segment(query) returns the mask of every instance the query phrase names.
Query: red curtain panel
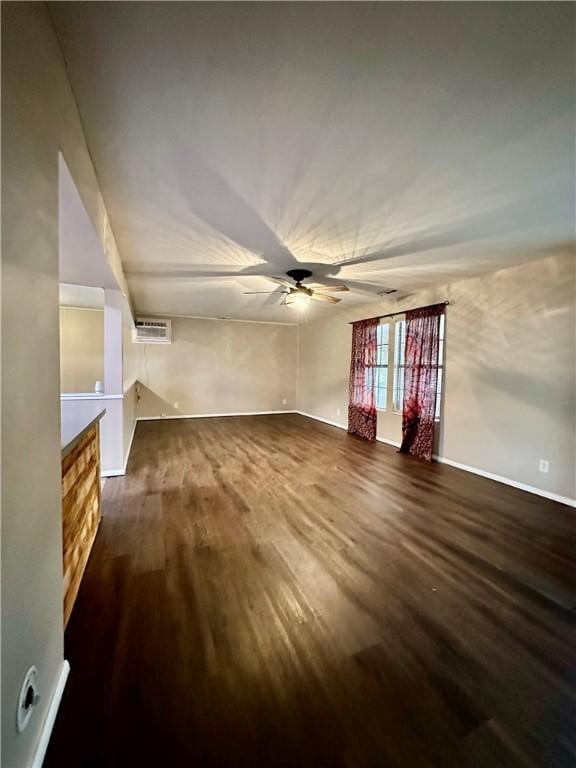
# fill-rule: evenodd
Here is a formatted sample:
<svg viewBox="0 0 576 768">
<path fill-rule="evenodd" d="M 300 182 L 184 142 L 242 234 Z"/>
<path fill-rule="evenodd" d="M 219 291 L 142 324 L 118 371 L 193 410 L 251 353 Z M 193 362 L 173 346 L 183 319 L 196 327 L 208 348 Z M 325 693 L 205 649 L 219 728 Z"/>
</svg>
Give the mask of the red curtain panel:
<svg viewBox="0 0 576 768">
<path fill-rule="evenodd" d="M 404 366 L 404 391 L 401 451 L 431 462 L 433 454 L 439 354 L 440 320 L 446 305 L 441 304 L 410 311 L 406 313 L 406 332 Z"/>
<path fill-rule="evenodd" d="M 349 389 L 348 433 L 368 440 L 375 440 L 376 436 L 375 370 L 377 351 L 377 336 L 378 318 L 353 323 L 352 350 Z"/>
</svg>

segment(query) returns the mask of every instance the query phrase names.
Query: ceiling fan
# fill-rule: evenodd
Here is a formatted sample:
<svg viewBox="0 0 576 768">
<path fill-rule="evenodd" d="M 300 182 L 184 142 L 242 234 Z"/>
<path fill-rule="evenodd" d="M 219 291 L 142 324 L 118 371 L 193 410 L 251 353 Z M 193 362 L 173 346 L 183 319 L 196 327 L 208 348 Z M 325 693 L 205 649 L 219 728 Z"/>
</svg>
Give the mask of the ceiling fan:
<svg viewBox="0 0 576 768">
<path fill-rule="evenodd" d="M 312 276 L 312 271 L 305 269 L 291 269 L 285 273 L 290 280 L 283 277 L 273 277 L 267 278 L 286 287 L 288 290 L 279 292 L 286 298 L 283 303 L 287 306 L 304 306 L 310 304 L 311 300 L 336 304 L 342 299 L 328 295 L 324 292 L 342 292 L 350 290 L 346 285 L 324 285 L 317 283 L 310 283 L 303 286 L 302 281 Z M 249 291 L 244 293 L 245 295 L 264 294 L 272 294 L 279 291 Z"/>
</svg>

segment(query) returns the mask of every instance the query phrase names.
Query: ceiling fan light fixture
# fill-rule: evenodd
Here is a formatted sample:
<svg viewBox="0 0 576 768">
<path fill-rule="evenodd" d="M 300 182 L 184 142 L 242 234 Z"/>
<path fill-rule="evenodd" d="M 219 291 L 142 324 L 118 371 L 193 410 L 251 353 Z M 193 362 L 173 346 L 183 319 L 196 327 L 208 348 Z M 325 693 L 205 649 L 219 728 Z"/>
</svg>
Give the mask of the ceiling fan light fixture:
<svg viewBox="0 0 576 768">
<path fill-rule="evenodd" d="M 301 307 L 309 305 L 311 300 L 311 296 L 307 293 L 298 291 L 294 291 L 286 294 L 285 304 L 288 306 L 292 306 Z"/>
</svg>

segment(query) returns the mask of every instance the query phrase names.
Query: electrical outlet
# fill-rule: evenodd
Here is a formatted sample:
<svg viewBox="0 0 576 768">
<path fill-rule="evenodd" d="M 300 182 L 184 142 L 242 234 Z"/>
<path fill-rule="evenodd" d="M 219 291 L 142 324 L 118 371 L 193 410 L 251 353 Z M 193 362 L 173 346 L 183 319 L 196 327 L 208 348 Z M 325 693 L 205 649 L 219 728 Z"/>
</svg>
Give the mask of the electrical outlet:
<svg viewBox="0 0 576 768">
<path fill-rule="evenodd" d="M 287 398 L 283 398 L 282 403 L 282 405 L 286 405 L 287 403 Z"/>
<path fill-rule="evenodd" d="M 179 403 L 180 402 L 176 401 L 174 403 L 174 408 L 177 409 L 179 408 Z"/>
<path fill-rule="evenodd" d="M 341 415 L 341 411 L 340 408 L 337 408 L 336 411 L 336 415 L 339 416 Z"/>
<path fill-rule="evenodd" d="M 548 473 L 549 471 L 550 465 L 549 461 L 544 459 L 540 459 L 539 462 L 539 471 L 542 473 Z"/>
<path fill-rule="evenodd" d="M 161 413 L 161 418 L 165 418 L 166 417 L 166 413 L 164 412 Z"/>
</svg>

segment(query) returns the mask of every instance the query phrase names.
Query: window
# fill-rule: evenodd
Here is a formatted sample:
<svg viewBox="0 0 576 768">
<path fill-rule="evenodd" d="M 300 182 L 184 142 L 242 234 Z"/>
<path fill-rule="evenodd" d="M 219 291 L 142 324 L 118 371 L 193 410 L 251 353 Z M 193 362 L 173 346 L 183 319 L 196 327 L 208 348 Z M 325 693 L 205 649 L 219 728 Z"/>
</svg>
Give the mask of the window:
<svg viewBox="0 0 576 768">
<path fill-rule="evenodd" d="M 404 356 L 406 325 L 406 320 L 400 320 L 395 323 L 394 356 L 393 408 L 397 412 L 402 412 L 403 406 L 404 380 Z M 440 420 L 441 403 L 443 380 L 444 354 L 445 316 L 441 315 L 440 319 L 439 336 L 439 349 L 437 379 L 436 402 L 435 419 Z"/>
<path fill-rule="evenodd" d="M 388 379 L 389 323 L 381 323 L 377 328 L 376 365 L 365 368 L 365 385 L 368 389 L 374 387 L 376 408 L 380 410 L 385 410 L 387 405 Z"/>
<path fill-rule="evenodd" d="M 439 338 L 439 348 L 438 363 L 437 378 L 436 401 L 435 419 L 440 420 L 441 401 L 442 393 L 444 357 L 444 338 L 445 316 L 441 315 L 440 319 Z"/>
<path fill-rule="evenodd" d="M 404 378 L 404 352 L 405 344 L 406 320 L 400 320 L 395 322 L 394 359 L 393 403 L 393 411 L 401 412 L 403 408 Z"/>
<path fill-rule="evenodd" d="M 388 377 L 389 331 L 390 327 L 388 323 L 380 323 L 377 330 L 377 340 L 375 382 L 376 407 L 381 410 L 385 410 L 387 405 Z"/>
</svg>

